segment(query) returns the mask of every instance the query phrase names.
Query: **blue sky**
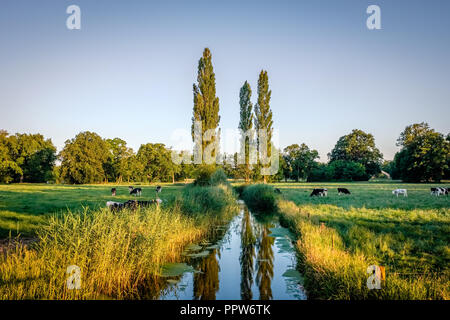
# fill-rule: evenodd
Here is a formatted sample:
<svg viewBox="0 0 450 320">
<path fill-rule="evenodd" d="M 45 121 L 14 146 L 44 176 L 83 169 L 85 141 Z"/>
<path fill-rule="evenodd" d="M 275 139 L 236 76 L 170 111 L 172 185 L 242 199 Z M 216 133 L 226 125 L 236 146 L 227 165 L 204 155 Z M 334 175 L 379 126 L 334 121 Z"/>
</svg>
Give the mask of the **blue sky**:
<svg viewBox="0 0 450 320">
<path fill-rule="evenodd" d="M 425 121 L 438 131 L 447 134 L 450 130 L 450 18 L 450 1 L 311 0 L 307 1 L 151 1 L 61 0 L 45 1 L 2 0 L 0 4 L 0 127 L 11 132 L 39 132 L 52 139 L 59 149 L 80 131 L 91 130 L 107 138 L 119 137 L 125 139 L 136 151 L 141 143 L 162 142 L 169 146 L 177 144 L 171 137 L 175 129 L 190 130 L 192 111 L 192 85 L 196 79 L 197 63 L 205 46 L 212 50 L 220 108 L 222 130 L 237 127 L 239 120 L 239 89 L 246 80 L 251 84 L 256 102 L 257 78 L 261 68 L 268 71 L 272 97 L 271 106 L 281 148 L 293 143 L 305 143 L 318 150 L 323 162 L 339 137 L 356 128 L 372 133 L 386 159 L 391 159 L 397 150 L 395 142 L 401 131 L 409 124 Z M 380 5 L 382 30 L 367 30 L 366 25 L 366 7 L 371 4 Z M 71 3 L 81 7 L 81 30 L 67 30 L 66 25 L 66 9 Z"/>
</svg>

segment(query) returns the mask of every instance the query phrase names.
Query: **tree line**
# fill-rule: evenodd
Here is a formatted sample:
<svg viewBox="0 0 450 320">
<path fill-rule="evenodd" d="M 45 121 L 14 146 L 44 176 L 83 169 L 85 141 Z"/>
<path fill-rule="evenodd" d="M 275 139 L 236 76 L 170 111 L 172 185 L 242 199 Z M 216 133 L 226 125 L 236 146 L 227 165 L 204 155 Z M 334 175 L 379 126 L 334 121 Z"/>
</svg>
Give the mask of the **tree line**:
<svg viewBox="0 0 450 320">
<path fill-rule="evenodd" d="M 261 69 L 257 84 L 257 99 L 254 106 L 251 100 L 252 92 L 249 81 L 245 81 L 239 92 L 240 121 L 237 128 L 241 131 L 241 150 L 245 150 L 243 162 L 236 154 L 221 154 L 217 144 L 220 138 L 219 99 L 216 95 L 216 85 L 211 52 L 206 47 L 198 63 L 197 83 L 193 85 L 192 138 L 194 142 L 198 133 L 201 137 L 201 151 L 212 147 L 214 157 L 220 156 L 224 163 L 212 167 L 221 167 L 229 178 L 259 181 L 365 181 L 383 174 L 409 182 L 436 181 L 450 178 L 450 133 L 445 136 L 432 129 L 425 123 L 409 125 L 401 134 L 396 144 L 402 148 L 391 161 L 383 161 L 383 155 L 376 146 L 373 135 L 357 129 L 339 139 L 329 154 L 327 163 L 318 163 L 319 153 L 305 144 L 293 144 L 281 150 L 274 149 L 272 143 L 273 125 L 268 72 Z M 142 144 L 137 152 L 128 147 L 126 141 L 119 138 L 105 139 L 93 132 L 85 131 L 66 141 L 63 149 L 58 155 L 51 139 L 46 139 L 40 134 L 19 134 L 11 135 L 0 129 L 0 182 L 49 182 L 79 184 L 110 182 L 173 182 L 188 178 L 193 178 L 208 171 L 203 164 L 182 163 L 176 165 L 172 160 L 172 150 L 161 143 Z M 278 151 L 278 173 L 267 175 L 262 172 L 268 165 L 261 160 L 261 154 L 271 157 L 273 151 Z M 256 163 L 250 160 L 250 151 L 256 143 Z M 264 144 L 254 133 L 262 130 L 266 132 Z M 200 123 L 201 133 L 195 130 Z M 207 131 L 214 133 L 208 137 Z"/>
</svg>

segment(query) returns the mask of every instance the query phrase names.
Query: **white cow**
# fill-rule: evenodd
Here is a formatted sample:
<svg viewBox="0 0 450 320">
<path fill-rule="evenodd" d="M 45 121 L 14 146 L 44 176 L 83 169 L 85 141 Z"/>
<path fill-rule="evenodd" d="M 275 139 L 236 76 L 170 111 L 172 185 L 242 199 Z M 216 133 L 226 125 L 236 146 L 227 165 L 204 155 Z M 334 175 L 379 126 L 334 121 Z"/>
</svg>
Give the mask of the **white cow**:
<svg viewBox="0 0 450 320">
<path fill-rule="evenodd" d="M 404 197 L 407 197 L 407 190 L 405 189 L 396 189 L 391 192 L 398 197 L 400 195 L 398 194 L 403 194 Z"/>
</svg>

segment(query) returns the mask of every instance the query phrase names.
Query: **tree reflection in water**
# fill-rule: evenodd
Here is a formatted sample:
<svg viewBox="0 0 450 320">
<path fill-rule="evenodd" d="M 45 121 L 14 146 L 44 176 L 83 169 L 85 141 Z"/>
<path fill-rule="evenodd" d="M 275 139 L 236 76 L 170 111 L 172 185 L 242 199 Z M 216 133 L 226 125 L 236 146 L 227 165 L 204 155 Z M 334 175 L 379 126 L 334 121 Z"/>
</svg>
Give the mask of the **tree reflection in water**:
<svg viewBox="0 0 450 320">
<path fill-rule="evenodd" d="M 241 267 L 241 275 L 240 292 L 242 300 L 251 300 L 253 296 L 251 288 L 253 283 L 254 263 L 255 251 L 256 239 L 252 222 L 252 218 L 247 208 L 248 207 L 244 207 L 244 214 L 242 219 L 241 230 L 241 253 L 239 258 Z"/>
<path fill-rule="evenodd" d="M 260 294 L 259 299 L 262 300 L 269 300 L 273 298 L 272 294 L 271 283 L 274 273 L 273 269 L 274 265 L 274 253 L 272 247 L 274 243 L 274 238 L 269 236 L 269 229 L 271 225 L 266 223 L 262 226 L 262 230 L 260 232 L 260 236 L 258 245 L 257 274 L 256 281 L 258 285 Z"/>
<path fill-rule="evenodd" d="M 219 289 L 219 273 L 220 269 L 218 261 L 216 257 L 216 250 L 214 249 L 210 255 L 205 258 L 201 260 L 197 268 L 200 272 L 194 274 L 194 300 L 216 300 L 216 294 Z"/>
</svg>

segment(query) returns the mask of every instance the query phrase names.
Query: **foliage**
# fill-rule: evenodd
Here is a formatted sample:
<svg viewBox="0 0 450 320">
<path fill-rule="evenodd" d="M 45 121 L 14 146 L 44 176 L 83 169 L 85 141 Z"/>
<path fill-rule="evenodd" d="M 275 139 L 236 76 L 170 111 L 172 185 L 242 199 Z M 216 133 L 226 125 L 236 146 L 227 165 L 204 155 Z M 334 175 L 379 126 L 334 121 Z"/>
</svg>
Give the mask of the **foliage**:
<svg viewBox="0 0 450 320">
<path fill-rule="evenodd" d="M 308 146 L 304 143 L 299 146 L 298 144 L 293 144 L 285 148 L 283 156 L 286 162 L 285 179 L 293 179 L 297 181 L 307 179 L 315 165 L 315 160 L 319 158 L 317 150 L 310 150 Z"/>
<path fill-rule="evenodd" d="M 50 139 L 45 140 L 41 134 L 22 134 L 18 133 L 10 137 L 6 131 L 0 129 L 0 182 L 44 182 L 52 179 L 52 172 L 56 157 L 55 153 L 56 149 Z"/>
<path fill-rule="evenodd" d="M 59 155 L 62 159 L 61 166 L 61 175 L 63 179 L 69 183 L 82 184 L 94 183 L 103 181 L 107 179 L 104 166 L 109 156 L 108 144 L 98 135 L 92 132 L 87 131 L 79 133 L 75 138 L 65 141 L 65 146 Z"/>
<path fill-rule="evenodd" d="M 167 149 L 164 144 L 153 144 L 149 143 L 141 146 L 137 154 L 137 161 L 141 164 L 142 168 L 140 174 L 144 178 L 143 181 L 165 181 L 174 180 L 175 173 L 179 171 L 179 167 L 175 165 L 172 161 L 171 154 L 171 150 Z"/>
<path fill-rule="evenodd" d="M 264 154 L 270 158 L 271 154 L 272 139 L 273 129 L 272 111 L 270 108 L 271 90 L 269 90 L 268 74 L 266 70 L 262 70 L 259 75 L 258 84 L 258 97 L 257 102 L 255 106 L 255 126 L 258 134 L 260 130 L 264 130 L 266 135 L 267 150 L 262 150 L 261 142 L 258 135 L 257 144 L 257 148 L 259 155 Z M 264 181 L 266 181 L 266 176 L 264 176 Z"/>
<path fill-rule="evenodd" d="M 252 92 L 249 84 L 246 80 L 244 84 L 241 88 L 239 97 L 240 97 L 239 103 L 240 105 L 240 120 L 238 128 L 241 130 L 241 150 L 243 149 L 245 153 L 245 160 L 243 165 L 244 171 L 245 181 L 249 183 L 251 171 L 250 160 L 250 154 L 251 146 L 254 142 L 253 139 L 254 139 L 253 135 L 247 136 L 253 128 L 253 106 L 251 100 L 251 96 Z M 242 149 L 242 145 L 244 146 Z"/>
<path fill-rule="evenodd" d="M 351 161 L 360 163 L 364 166 L 365 170 L 369 177 L 379 173 L 380 171 L 383 156 L 380 151 L 376 147 L 373 135 L 366 133 L 362 130 L 354 129 L 351 133 L 340 138 L 329 155 L 330 163 L 337 160 Z"/>
<path fill-rule="evenodd" d="M 210 49 L 205 48 L 203 54 L 198 63 L 198 72 L 197 81 L 198 83 L 193 85 L 193 98 L 194 102 L 192 122 L 192 129 L 191 127 L 193 141 L 195 141 L 194 132 L 194 121 L 201 121 L 202 125 L 201 139 L 202 143 L 202 153 L 206 148 L 207 146 L 215 143 L 217 137 L 213 137 L 209 142 L 204 139 L 203 140 L 204 134 L 207 130 L 216 130 L 219 124 L 220 119 L 219 112 L 219 99 L 216 95 L 215 73 L 214 75 Z M 215 156 L 215 152 L 211 155 Z"/>
<path fill-rule="evenodd" d="M 265 184 L 255 184 L 245 188 L 242 194 L 242 198 L 245 202 L 251 211 L 265 213 L 272 213 L 276 211 L 277 205 L 277 198 L 273 187 L 269 185 Z"/>
<path fill-rule="evenodd" d="M 436 132 L 425 123 L 420 123 L 407 126 L 398 139 L 398 145 L 403 148 L 395 155 L 392 170 L 392 175 L 394 179 L 401 179 L 409 182 L 432 181 L 439 181 L 445 177 L 446 173 L 449 169 L 450 155 L 450 139 L 446 138 L 440 133 Z"/>
</svg>

